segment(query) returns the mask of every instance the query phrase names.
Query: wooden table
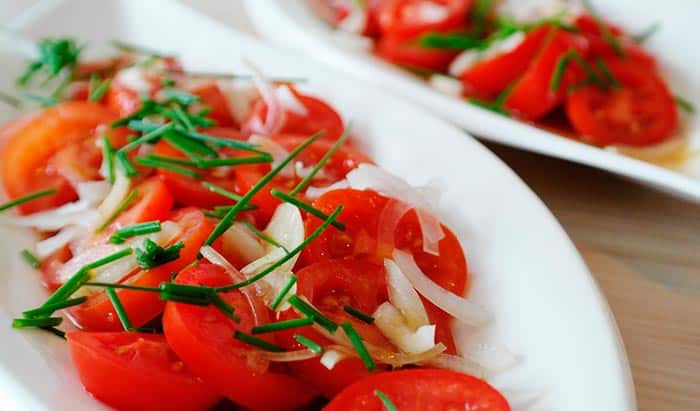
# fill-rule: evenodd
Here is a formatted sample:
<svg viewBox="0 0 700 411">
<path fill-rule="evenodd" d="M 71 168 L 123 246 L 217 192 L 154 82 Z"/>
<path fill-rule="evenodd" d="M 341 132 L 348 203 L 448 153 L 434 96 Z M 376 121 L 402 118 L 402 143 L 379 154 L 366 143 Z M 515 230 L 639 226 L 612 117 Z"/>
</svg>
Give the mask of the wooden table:
<svg viewBox="0 0 700 411">
<path fill-rule="evenodd" d="M 516 171 L 521 177 L 545 202 L 577 245 L 606 296 L 617 319 L 632 367 L 640 410 L 700 410 L 700 207 L 643 187 L 605 172 L 500 146 L 489 144 L 490 148 Z M 181 0 L 186 4 L 238 30 L 254 32 L 239 1 L 201 0 Z M 7 21 L 25 7 L 39 0 L 0 0 L 0 23 Z"/>
</svg>

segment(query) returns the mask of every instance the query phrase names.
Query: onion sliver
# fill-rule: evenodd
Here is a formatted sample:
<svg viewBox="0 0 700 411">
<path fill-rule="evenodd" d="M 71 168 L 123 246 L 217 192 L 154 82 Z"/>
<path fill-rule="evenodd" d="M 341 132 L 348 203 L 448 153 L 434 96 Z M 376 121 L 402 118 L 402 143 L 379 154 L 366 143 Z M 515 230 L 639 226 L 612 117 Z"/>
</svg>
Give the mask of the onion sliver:
<svg viewBox="0 0 700 411">
<path fill-rule="evenodd" d="M 421 365 L 431 366 L 439 368 L 452 370 L 481 378 L 483 378 L 486 374 L 485 370 L 476 363 L 462 357 L 443 353 L 443 354 L 424 362 L 421 362 Z"/>
<path fill-rule="evenodd" d="M 300 101 L 290 88 L 286 85 L 281 85 L 276 88 L 276 96 L 279 102 L 281 107 L 288 111 L 301 116 L 308 116 L 308 110 L 304 104 Z"/>
<path fill-rule="evenodd" d="M 422 301 L 412 284 L 399 268 L 394 261 L 385 258 L 384 265 L 386 270 L 387 288 L 390 302 L 400 313 L 405 321 L 407 326 L 414 331 L 420 327 L 425 326 L 430 324 L 428 316 Z"/>
<path fill-rule="evenodd" d="M 222 248 L 224 253 L 236 261 L 244 261 L 246 264 L 261 258 L 266 252 L 258 237 L 247 228 L 244 224 L 237 222 L 222 234 Z"/>
<path fill-rule="evenodd" d="M 346 179 L 342 179 L 330 185 L 324 187 L 320 187 L 310 186 L 307 189 L 305 193 L 306 197 L 310 199 L 315 199 L 319 197 L 327 192 L 338 189 L 342 189 L 347 188 L 350 186 L 348 181 Z"/>
<path fill-rule="evenodd" d="M 258 145 L 260 150 L 270 153 L 273 159 L 270 167 L 274 168 L 282 162 L 290 153 L 278 143 L 271 139 L 258 134 L 254 134 L 247 140 L 253 144 Z M 279 174 L 284 177 L 294 177 L 295 173 L 295 167 L 291 162 L 281 170 Z"/>
<path fill-rule="evenodd" d="M 419 293 L 436 306 L 460 321 L 473 326 L 478 326 L 482 325 L 488 321 L 490 317 L 488 313 L 482 308 L 469 301 L 446 290 L 437 284 L 422 272 L 415 262 L 412 255 L 400 250 L 394 250 L 393 256 L 396 263 L 401 270 Z"/>
<path fill-rule="evenodd" d="M 428 350 L 435 345 L 435 325 L 423 325 L 414 330 L 409 326 L 399 310 L 395 306 L 388 302 L 384 302 L 373 312 L 374 322 L 384 336 L 403 352 L 410 353 L 420 353 Z"/>
<path fill-rule="evenodd" d="M 262 351 L 256 352 L 256 356 L 257 355 L 266 360 L 274 362 L 291 362 L 307 360 L 321 355 L 309 349 L 304 349 L 302 350 L 291 351 L 285 352 L 278 352 Z"/>
<path fill-rule="evenodd" d="M 115 181 L 110 191 L 102 203 L 99 205 L 98 210 L 102 221 L 106 221 L 118 208 L 123 201 L 128 196 L 131 186 L 131 179 L 126 174 L 121 165 L 115 164 L 114 168 L 115 170 Z"/>
<path fill-rule="evenodd" d="M 244 63 L 248 66 L 252 74 L 254 83 L 267 106 L 267 113 L 265 119 L 261 119 L 262 123 L 259 128 L 251 131 L 265 135 L 270 135 L 278 130 L 283 121 L 284 113 L 277 98 L 274 86 L 267 80 L 259 69 L 251 62 L 244 58 Z"/>
<path fill-rule="evenodd" d="M 56 234 L 37 243 L 35 247 L 36 256 L 40 259 L 46 258 L 70 243 L 79 235 L 82 233 L 81 228 L 75 225 L 69 226 L 62 229 Z"/>
</svg>

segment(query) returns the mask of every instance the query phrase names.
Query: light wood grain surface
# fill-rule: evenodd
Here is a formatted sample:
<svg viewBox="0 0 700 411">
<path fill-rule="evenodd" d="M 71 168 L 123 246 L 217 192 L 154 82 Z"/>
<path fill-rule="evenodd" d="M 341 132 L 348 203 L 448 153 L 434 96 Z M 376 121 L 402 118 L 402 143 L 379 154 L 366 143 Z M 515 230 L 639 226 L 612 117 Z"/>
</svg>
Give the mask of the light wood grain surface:
<svg viewBox="0 0 700 411">
<path fill-rule="evenodd" d="M 632 368 L 640 411 L 663 410 L 693 411 L 700 410 L 700 206 L 677 199 L 601 171 L 496 145 L 488 144 L 490 148 L 514 169 L 548 206 L 578 246 L 609 302 L 621 331 Z M 238 30 L 254 32 L 239 1 L 203 0 L 181 0 L 186 4 Z M 37 0 L 0 0 L 0 23 L 8 21 L 26 5 L 34 4 Z"/>
</svg>

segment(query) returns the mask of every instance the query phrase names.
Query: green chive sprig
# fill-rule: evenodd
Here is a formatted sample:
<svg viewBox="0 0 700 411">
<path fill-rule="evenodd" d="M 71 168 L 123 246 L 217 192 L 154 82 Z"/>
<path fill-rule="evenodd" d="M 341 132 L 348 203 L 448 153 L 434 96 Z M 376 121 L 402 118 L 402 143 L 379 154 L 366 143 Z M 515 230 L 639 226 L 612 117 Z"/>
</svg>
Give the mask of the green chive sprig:
<svg viewBox="0 0 700 411">
<path fill-rule="evenodd" d="M 352 325 L 351 323 L 344 323 L 340 326 L 345 332 L 365 366 L 369 371 L 373 371 L 376 369 L 376 365 L 360 336 Z"/>
<path fill-rule="evenodd" d="M 363 312 L 349 305 L 345 305 L 343 308 L 345 312 L 364 322 L 368 324 L 370 324 L 374 323 L 375 319 L 370 315 Z"/>
<path fill-rule="evenodd" d="M 333 334 L 339 326 L 329 318 L 302 299 L 296 295 L 291 295 L 288 300 L 289 304 L 301 313 L 311 318 L 322 327 Z"/>
<path fill-rule="evenodd" d="M 267 351 L 274 352 L 284 352 L 284 349 L 274 344 L 267 341 L 245 333 L 240 331 L 236 330 L 234 334 L 234 338 L 245 343 Z"/>
<path fill-rule="evenodd" d="M 111 215 L 96 229 L 96 233 L 100 233 L 107 227 L 115 220 L 135 201 L 138 195 L 138 190 L 134 189 L 127 196 L 117 207 Z"/>
<path fill-rule="evenodd" d="M 299 343 L 305 346 L 315 353 L 318 354 L 322 354 L 324 350 L 323 349 L 321 345 L 310 339 L 300 334 L 295 334 L 294 339 Z"/>
<path fill-rule="evenodd" d="M 41 265 L 41 261 L 28 250 L 24 249 L 20 253 L 24 260 L 33 268 L 38 269 Z"/>
<path fill-rule="evenodd" d="M 379 398 L 383 405 L 386 410 L 387 411 L 398 411 L 398 408 L 396 406 L 389 398 L 385 393 L 378 389 L 375 389 L 374 392 L 375 396 Z"/>
<path fill-rule="evenodd" d="M 51 195 L 56 193 L 57 191 L 54 187 L 49 189 L 41 190 L 16 199 L 5 203 L 0 205 L 0 212 L 4 211 L 11 208 L 27 203 L 37 199 Z"/>
<path fill-rule="evenodd" d="M 328 215 L 322 211 L 294 197 L 284 193 L 274 187 L 271 191 L 271 194 L 276 197 L 283 201 L 293 205 L 313 216 L 325 220 L 328 218 Z M 330 224 L 342 231 L 345 231 L 346 228 L 344 224 L 338 221 L 334 221 Z"/>
<path fill-rule="evenodd" d="M 286 330 L 293 328 L 303 327 L 308 326 L 314 323 L 314 319 L 310 317 L 302 317 L 299 318 L 276 322 L 259 325 L 252 328 L 252 334 L 260 334 Z"/>
<path fill-rule="evenodd" d="M 160 232 L 162 228 L 160 221 L 150 221 L 127 226 L 119 229 L 110 237 L 110 241 L 114 244 L 120 244 L 124 243 L 126 239 L 137 236 Z"/>
<path fill-rule="evenodd" d="M 297 281 L 296 275 L 292 275 L 288 281 L 282 289 L 274 299 L 270 305 L 270 310 L 276 311 L 284 300 L 287 295 L 291 289 Z"/>
<path fill-rule="evenodd" d="M 136 248 L 136 260 L 138 265 L 143 269 L 150 269 L 167 263 L 175 260 L 179 258 L 181 249 L 184 248 L 184 242 L 180 242 L 165 248 L 159 245 L 147 237 L 143 242 L 143 248 Z"/>
</svg>

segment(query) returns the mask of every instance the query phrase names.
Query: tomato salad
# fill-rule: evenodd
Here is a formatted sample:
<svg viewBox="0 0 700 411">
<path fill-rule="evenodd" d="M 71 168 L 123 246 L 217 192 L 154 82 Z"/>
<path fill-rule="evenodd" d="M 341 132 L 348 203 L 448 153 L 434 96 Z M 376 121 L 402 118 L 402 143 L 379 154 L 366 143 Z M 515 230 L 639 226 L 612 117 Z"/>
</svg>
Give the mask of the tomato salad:
<svg viewBox="0 0 700 411">
<path fill-rule="evenodd" d="M 522 120 L 596 146 L 636 149 L 657 147 L 679 138 L 679 117 L 677 105 L 689 112 L 693 111 L 692 105 L 680 97 L 674 97 L 660 74 L 656 58 L 643 48 L 642 43 L 658 26 L 638 36 L 632 36 L 619 27 L 604 20 L 586 3 L 586 8 L 560 5 L 526 20 L 516 20 L 500 10 L 501 2 L 480 0 L 309 0 L 309 6 L 322 18 L 339 29 L 370 38 L 374 53 L 384 59 L 422 75 L 437 89 L 498 113 Z"/>
<path fill-rule="evenodd" d="M 251 65 L 252 75 L 187 72 L 174 56 L 118 42 L 119 55 L 103 61 L 82 61 L 81 48 L 73 39 L 43 39 L 39 58 L 17 82 L 27 90 L 22 95 L 45 106 L 2 125 L 2 185 L 10 200 L 1 207 L 0 223 L 34 229 L 41 240 L 22 253 L 51 294 L 40 307 L 30 308 L 12 322 L 14 327 L 46 330 L 66 339 L 82 385 L 97 399 L 120 410 L 206 410 L 217 406 L 264 410 L 322 409 L 343 410 L 510 409 L 503 396 L 481 378 L 495 369 L 487 362 L 458 352 L 450 324 L 456 321 L 478 327 L 489 319 L 484 310 L 463 297 L 469 284 L 467 260 L 457 237 L 438 219 L 431 205 L 435 199 L 375 165 L 371 158 L 354 144 L 340 116 L 328 103 L 297 88 L 302 79 L 267 78 Z M 65 316 L 74 324 L 61 331 Z"/>
</svg>

